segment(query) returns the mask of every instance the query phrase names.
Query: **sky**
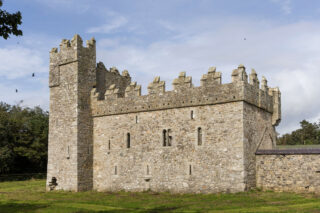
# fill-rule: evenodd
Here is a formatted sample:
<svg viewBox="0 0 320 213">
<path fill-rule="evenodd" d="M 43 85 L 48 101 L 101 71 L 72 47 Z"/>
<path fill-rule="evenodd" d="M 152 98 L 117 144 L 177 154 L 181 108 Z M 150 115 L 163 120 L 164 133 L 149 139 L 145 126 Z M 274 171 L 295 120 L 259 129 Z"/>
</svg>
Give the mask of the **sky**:
<svg viewBox="0 0 320 213">
<path fill-rule="evenodd" d="M 207 73 L 209 66 L 216 66 L 218 71 L 222 72 L 222 83 L 231 82 L 231 72 L 240 64 L 245 64 L 248 75 L 253 67 L 260 78 L 266 76 L 269 87 L 279 87 L 282 95 L 282 121 L 276 130 L 282 135 L 298 128 L 301 120 L 306 119 L 311 122 L 320 121 L 320 1 L 314 0 L 167 0 L 4 0 L 2 9 L 12 12 L 21 11 L 23 24 L 22 23 L 23 37 L 12 36 L 6 40 L 0 38 L 0 100 L 12 104 L 19 104 L 28 107 L 39 106 L 47 110 L 49 105 L 48 71 L 49 67 L 49 50 L 54 47 L 58 47 L 63 38 L 70 39 L 77 33 L 86 41 L 93 37 L 97 40 L 97 62 L 102 61 L 106 67 L 116 66 L 120 70 L 127 69 L 133 80 L 142 85 L 142 91 L 145 95 L 147 86 L 156 75 L 166 82 L 166 90 L 172 90 L 171 84 L 181 71 L 186 71 L 188 76 L 192 76 L 194 85 L 199 87 L 201 75 Z M 31 73 L 35 73 L 34 79 Z"/>
</svg>

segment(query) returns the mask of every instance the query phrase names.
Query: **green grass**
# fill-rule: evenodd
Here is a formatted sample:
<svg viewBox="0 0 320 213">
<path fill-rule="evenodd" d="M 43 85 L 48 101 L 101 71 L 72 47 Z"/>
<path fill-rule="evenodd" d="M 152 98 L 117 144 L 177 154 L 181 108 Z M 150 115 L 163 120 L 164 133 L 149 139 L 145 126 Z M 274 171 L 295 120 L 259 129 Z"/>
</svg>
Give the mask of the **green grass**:
<svg viewBox="0 0 320 213">
<path fill-rule="evenodd" d="M 27 180 L 29 181 L 0 182 L 0 213 L 36 212 L 64 213 L 105 212 L 139 212 L 143 213 L 150 212 L 269 212 L 320 212 L 320 198 L 313 194 L 304 194 L 282 193 L 254 191 L 232 194 L 186 194 L 154 193 L 150 192 L 136 193 L 121 192 L 117 193 L 113 193 L 85 192 L 77 193 L 57 191 L 53 192 L 45 192 L 45 180 Z"/>
</svg>

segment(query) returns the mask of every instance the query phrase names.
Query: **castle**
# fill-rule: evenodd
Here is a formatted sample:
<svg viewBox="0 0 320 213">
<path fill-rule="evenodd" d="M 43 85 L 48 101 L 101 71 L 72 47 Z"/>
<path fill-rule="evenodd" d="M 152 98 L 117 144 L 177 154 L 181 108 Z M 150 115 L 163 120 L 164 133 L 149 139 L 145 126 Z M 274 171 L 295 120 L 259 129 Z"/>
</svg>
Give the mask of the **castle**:
<svg viewBox="0 0 320 213">
<path fill-rule="evenodd" d="M 193 87 L 192 78 L 181 72 L 173 82 L 173 91 L 165 91 L 165 82 L 156 77 L 148 86 L 148 95 L 141 95 L 141 86 L 132 80 L 126 69 L 120 74 L 117 68 L 106 69 L 102 62 L 96 63 L 96 48 L 94 39 L 88 40 L 85 48 L 79 35 L 75 35 L 71 41 L 63 39 L 59 49 L 53 48 L 50 53 L 50 72 L 49 76 L 50 100 L 47 190 L 59 190 L 82 191 L 88 190 L 107 191 L 142 191 L 146 190 L 188 193 L 235 192 L 243 191 L 256 187 L 284 190 L 298 188 L 305 189 L 305 184 L 300 185 L 296 183 L 288 184 L 290 167 L 287 176 L 280 180 L 275 177 L 287 160 L 284 156 L 295 157 L 299 159 L 307 157 L 317 162 L 319 156 L 307 153 L 279 153 L 275 150 L 276 136 L 275 127 L 279 124 L 281 117 L 281 105 L 279 88 L 269 88 L 264 77 L 260 83 L 254 70 L 248 76 L 243 65 L 232 71 L 232 83 L 221 84 L 221 74 L 213 66 L 201 79 L 201 86 Z M 300 168 L 301 175 L 306 173 Z"/>
</svg>

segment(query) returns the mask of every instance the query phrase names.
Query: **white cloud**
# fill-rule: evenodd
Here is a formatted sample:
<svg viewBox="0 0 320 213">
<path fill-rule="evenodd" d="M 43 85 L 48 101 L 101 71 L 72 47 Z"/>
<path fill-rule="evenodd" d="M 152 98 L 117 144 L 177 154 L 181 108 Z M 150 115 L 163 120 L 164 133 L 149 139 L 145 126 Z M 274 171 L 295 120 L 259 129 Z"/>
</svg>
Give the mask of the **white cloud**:
<svg viewBox="0 0 320 213">
<path fill-rule="evenodd" d="M 87 33 L 104 33 L 106 34 L 114 32 L 118 29 L 126 25 L 128 21 L 125 17 L 121 16 L 116 16 L 112 18 L 111 19 L 111 20 L 104 24 L 100 26 L 89 28 L 87 31 Z"/>
<path fill-rule="evenodd" d="M 280 5 L 283 12 L 288 15 L 289 14 L 291 14 L 292 10 L 292 4 L 291 0 L 271 0 L 271 1 Z"/>
<path fill-rule="evenodd" d="M 34 72 L 40 73 L 44 73 L 48 71 L 47 64 L 44 62 L 42 53 L 34 50 L 22 47 L 13 48 L 7 47 L 9 48 L 0 48 L 0 76 L 5 77 L 9 79 L 12 79 L 20 77 L 29 76 Z"/>
<path fill-rule="evenodd" d="M 222 69 L 224 82 L 229 82 L 232 69 L 242 62 L 248 68 L 253 67 L 257 70 L 259 77 L 266 76 L 271 87 L 279 86 L 282 93 L 282 108 L 283 116 L 281 125 L 278 129 L 280 133 L 288 132 L 299 126 L 299 122 L 303 119 L 317 119 L 320 113 L 320 85 L 318 81 L 320 77 L 320 49 L 316 48 L 320 45 L 320 31 L 317 27 L 319 23 L 302 22 L 280 26 L 272 23 L 242 20 L 225 21 L 223 26 L 218 27 L 207 25 L 188 24 L 188 27 L 172 26 L 178 30 L 177 34 L 167 41 L 157 41 L 143 48 L 131 45 L 120 45 L 116 47 L 106 47 L 102 49 L 97 49 L 99 58 L 107 62 L 106 67 L 115 65 L 123 69 L 128 69 L 133 78 L 143 85 L 143 89 L 145 93 L 147 84 L 152 81 L 153 77 L 159 75 L 167 82 L 167 89 L 170 89 L 171 82 L 181 70 L 186 70 L 188 75 L 192 75 L 195 82 L 199 86 L 199 79 L 209 66 L 217 66 L 218 71 Z"/>
</svg>

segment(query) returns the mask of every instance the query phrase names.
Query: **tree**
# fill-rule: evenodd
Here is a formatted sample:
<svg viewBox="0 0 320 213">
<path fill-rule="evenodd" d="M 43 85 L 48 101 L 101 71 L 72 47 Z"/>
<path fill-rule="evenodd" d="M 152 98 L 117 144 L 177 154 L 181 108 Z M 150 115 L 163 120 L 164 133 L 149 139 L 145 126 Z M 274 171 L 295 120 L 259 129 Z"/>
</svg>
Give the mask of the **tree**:
<svg viewBox="0 0 320 213">
<path fill-rule="evenodd" d="M 302 145 L 311 144 L 320 144 L 320 122 L 318 123 L 311 123 L 303 119 L 300 123 L 301 128 L 298 129 L 289 134 L 285 134 L 278 139 L 278 144 L 285 145 L 291 145 L 304 144 Z"/>
<path fill-rule="evenodd" d="M 23 34 L 21 30 L 19 28 L 18 30 L 18 25 L 21 25 L 22 23 L 22 17 L 20 11 L 11 14 L 4 10 L 0 9 L 0 36 L 4 38 L 5 39 L 9 38 L 9 35 L 12 34 L 16 36 L 20 36 Z M 0 0 L 0 7 L 2 7 L 3 2 Z"/>
<path fill-rule="evenodd" d="M 48 112 L 43 111 L 40 107 L 30 108 L 23 108 L 18 105 L 13 106 L 0 102 L 0 174 L 9 173 L 42 172 L 46 172 L 47 160 L 48 130 Z"/>
</svg>

